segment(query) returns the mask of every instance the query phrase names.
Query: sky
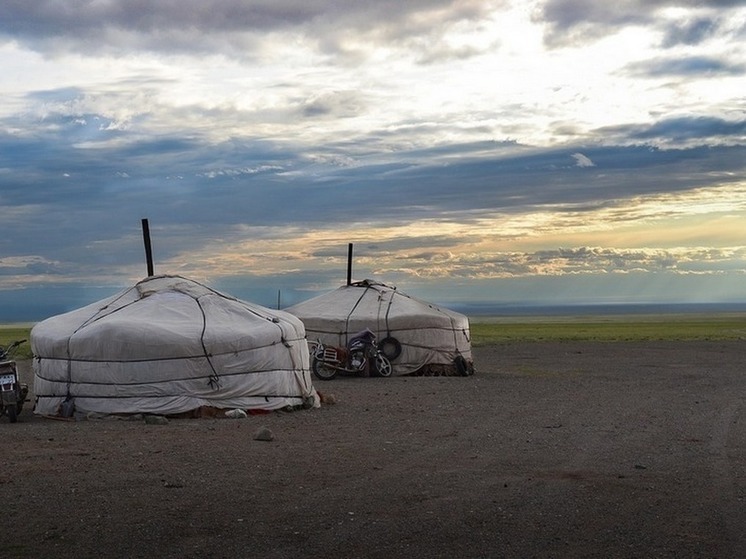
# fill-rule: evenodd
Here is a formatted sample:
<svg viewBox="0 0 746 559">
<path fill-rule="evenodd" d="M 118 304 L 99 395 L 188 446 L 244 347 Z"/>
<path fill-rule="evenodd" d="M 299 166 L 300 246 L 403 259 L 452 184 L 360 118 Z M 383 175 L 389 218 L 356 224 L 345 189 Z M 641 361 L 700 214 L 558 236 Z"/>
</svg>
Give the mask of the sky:
<svg viewBox="0 0 746 559">
<path fill-rule="evenodd" d="M 147 277 L 142 221 L 148 219 L 156 274 L 178 274 L 264 306 L 290 305 L 345 284 L 348 242 L 354 246 L 353 279 L 375 279 L 441 305 L 504 305 L 746 302 L 746 1 L 726 0 L 491 0 L 159 0 L 3 0 L 0 11 L 0 322 L 42 319 L 103 298 Z"/>
</svg>

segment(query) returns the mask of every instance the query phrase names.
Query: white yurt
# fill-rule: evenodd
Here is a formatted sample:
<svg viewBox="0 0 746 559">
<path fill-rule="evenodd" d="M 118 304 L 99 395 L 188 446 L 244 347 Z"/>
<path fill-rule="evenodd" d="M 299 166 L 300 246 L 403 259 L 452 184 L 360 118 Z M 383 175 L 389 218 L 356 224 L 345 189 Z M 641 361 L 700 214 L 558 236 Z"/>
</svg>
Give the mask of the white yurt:
<svg viewBox="0 0 746 559">
<path fill-rule="evenodd" d="M 403 293 L 394 287 L 370 280 L 357 281 L 285 309 L 303 321 L 309 342 L 319 341 L 336 346 L 346 346 L 350 337 L 368 327 L 376 335 L 379 346 L 391 361 L 394 374 L 447 375 L 468 375 L 474 372 L 471 348 L 469 321 L 465 315 L 432 304 Z"/>
<path fill-rule="evenodd" d="M 275 410 L 290 407 L 317 407 L 320 401 L 311 381 L 308 346 L 302 322 L 288 313 L 275 311 L 222 294 L 197 282 L 178 276 L 159 275 L 149 277 L 113 296 L 70 312 L 46 319 L 33 327 L 30 338 L 33 353 L 34 391 L 36 396 L 35 413 L 42 415 L 71 415 L 71 409 L 83 414 L 186 414 L 200 410 Z"/>
</svg>

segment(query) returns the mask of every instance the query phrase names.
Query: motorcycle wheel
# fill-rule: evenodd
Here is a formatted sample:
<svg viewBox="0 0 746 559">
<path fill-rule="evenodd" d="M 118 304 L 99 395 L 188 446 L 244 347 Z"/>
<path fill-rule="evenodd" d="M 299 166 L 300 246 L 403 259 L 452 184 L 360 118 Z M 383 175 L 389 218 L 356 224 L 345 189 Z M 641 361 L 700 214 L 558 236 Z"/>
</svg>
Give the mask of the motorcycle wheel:
<svg viewBox="0 0 746 559">
<path fill-rule="evenodd" d="M 387 357 L 380 352 L 375 358 L 374 363 L 375 372 L 376 376 L 383 377 L 391 377 L 393 370 L 392 365 Z"/>
<path fill-rule="evenodd" d="M 321 380 L 332 380 L 337 375 L 337 370 L 333 367 L 323 361 L 314 358 L 312 365 L 312 369 L 315 376 Z"/>
<path fill-rule="evenodd" d="M 5 411 L 11 423 L 13 423 L 17 422 L 17 412 L 16 405 L 14 404 L 9 404 L 5 406 Z"/>
</svg>

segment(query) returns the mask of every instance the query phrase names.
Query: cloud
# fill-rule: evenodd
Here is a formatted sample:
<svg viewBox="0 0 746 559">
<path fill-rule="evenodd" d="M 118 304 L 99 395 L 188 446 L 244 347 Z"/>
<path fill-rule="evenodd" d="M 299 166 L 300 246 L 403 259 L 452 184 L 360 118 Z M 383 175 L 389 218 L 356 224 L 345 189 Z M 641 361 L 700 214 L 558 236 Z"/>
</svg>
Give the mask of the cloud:
<svg viewBox="0 0 746 559">
<path fill-rule="evenodd" d="M 746 134 L 746 120 L 729 120 L 714 116 L 681 115 L 669 117 L 650 124 L 646 123 L 631 124 L 603 127 L 595 132 L 610 139 L 642 142 L 659 146 L 692 146 L 715 145 L 742 145 Z"/>
<path fill-rule="evenodd" d="M 652 25 L 663 21 L 662 9 L 675 8 L 694 11 L 703 9 L 703 3 L 698 0 L 620 0 L 613 2 L 598 2 L 594 0 L 545 0 L 539 7 L 535 15 L 535 19 L 546 23 L 545 41 L 549 46 L 557 47 L 588 42 L 610 34 L 618 33 L 623 27 Z M 678 23 L 678 27 L 669 27 L 664 43 L 668 46 L 679 43 L 702 41 L 712 31 L 708 26 L 709 19 L 705 16 L 699 16 L 689 23 Z M 743 6 L 742 0 L 716 0 L 706 3 L 706 7 L 711 10 L 724 10 Z"/>
<path fill-rule="evenodd" d="M 581 153 L 575 153 L 570 155 L 576 160 L 576 166 L 581 167 L 594 167 L 595 165 L 591 159 Z"/>
<path fill-rule="evenodd" d="M 746 120 L 737 120 L 731 121 L 716 117 L 698 116 L 682 116 L 668 118 L 657 122 L 649 126 L 641 126 L 628 130 L 628 134 L 631 138 L 641 140 L 657 140 L 682 144 L 694 140 L 712 140 L 720 138 L 726 141 L 730 138 L 736 142 L 743 142 L 746 138 Z"/>
<path fill-rule="evenodd" d="M 717 20 L 709 17 L 695 17 L 682 21 L 674 22 L 669 25 L 666 31 L 662 44 L 665 48 L 670 48 L 679 45 L 697 45 L 714 36 L 718 32 L 719 23 Z"/>
<path fill-rule="evenodd" d="M 404 268 L 409 274 L 419 278 L 446 278 L 483 280 L 488 279 L 545 276 L 603 275 L 641 273 L 718 274 L 725 268 L 731 268 L 735 271 L 746 272 L 746 246 L 719 249 L 695 247 L 666 249 L 650 248 L 622 249 L 603 247 L 581 246 L 577 247 L 549 249 L 532 252 L 424 253 L 407 255 L 404 262 L 398 261 L 395 266 L 387 266 L 385 262 L 380 263 L 377 271 L 384 277 Z"/>
<path fill-rule="evenodd" d="M 51 275 L 61 275 L 65 273 L 69 273 L 70 269 L 63 265 L 58 261 L 51 261 L 39 256 L 27 256 L 12 256 L 0 258 L 0 276 L 12 278 L 38 274 Z"/>
<path fill-rule="evenodd" d="M 630 63 L 624 70 L 634 76 L 653 78 L 671 76 L 694 77 L 700 76 L 704 78 L 715 76 L 740 76 L 746 74 L 746 65 L 740 63 L 704 56 L 689 56 L 691 57 L 661 58 Z"/>
<path fill-rule="evenodd" d="M 358 92 L 350 91 L 330 91 L 316 96 L 302 103 L 301 112 L 304 117 L 313 118 L 347 118 L 356 116 L 364 111 L 365 103 L 362 97 Z"/>
<path fill-rule="evenodd" d="M 216 277 L 238 275 L 251 271 L 256 276 L 275 277 L 327 270 L 332 278 L 344 276 L 347 242 L 355 244 L 355 268 L 364 278 L 373 276 L 406 282 L 422 279 L 448 281 L 545 275 L 597 274 L 666 271 L 672 273 L 714 272 L 718 269 L 745 270 L 738 224 L 745 212 L 744 184 L 713 189 L 615 199 L 596 203 L 546 205 L 527 208 L 516 214 L 485 211 L 455 214 L 452 220 L 431 217 L 403 223 L 369 222 L 332 222 L 325 226 L 257 229 L 247 227 L 242 233 L 243 241 L 234 240 L 209 243 L 189 251 L 189 263 L 182 269 L 190 276 L 210 269 Z M 572 246 L 563 249 L 505 250 L 503 246 L 564 245 L 583 238 L 609 242 L 607 247 Z M 706 248 L 681 246 L 682 240 L 693 238 L 714 242 L 717 246 Z M 171 269 L 184 258 L 178 255 L 166 266 Z M 648 247 L 644 244 L 651 240 L 669 247 Z M 711 262 L 697 269 L 696 258 Z M 631 248 L 615 247 L 621 245 L 633 243 Z M 687 219 L 700 225 L 687 225 Z M 657 230 L 652 239 L 648 231 Z"/>
<path fill-rule="evenodd" d="M 239 225 L 272 226 L 286 222 L 311 226 L 327 223 L 393 223 L 432 218 L 438 221 L 464 219 L 490 211 L 511 213 L 542 205 L 585 204 L 590 207 L 610 199 L 642 195 L 668 190 L 685 191 L 711 183 L 713 169 L 736 176 L 743 171 L 743 146 L 658 151 L 646 145 L 543 149 L 508 142 L 454 143 L 389 151 L 365 148 L 368 137 L 361 133 L 352 152 L 345 137 L 311 149 L 294 143 L 244 138 L 218 142 L 190 131 L 152 136 L 136 122 L 126 133 L 108 128 L 106 119 L 92 114 L 50 114 L 33 134 L 0 133 L 0 168 L 13 175 L 13 181 L 4 180 L 1 197 L 6 208 L 59 221 L 60 234 L 43 241 L 43 233 L 32 232 L 28 240 L 49 246 L 51 253 L 71 244 L 67 239 L 84 222 L 88 230 L 119 232 L 136 227 L 143 216 L 165 226 L 187 224 L 195 231 L 208 226 L 218 237 Z M 744 133 L 744 123 L 710 118 L 683 118 L 598 130 L 608 138 L 629 142 L 738 140 Z M 186 226 L 174 234 L 172 251 L 179 251 L 190 234 Z M 20 127 L 16 117 L 4 120 L 7 129 Z"/>
<path fill-rule="evenodd" d="M 334 0 L 250 2 L 239 0 L 219 0 L 207 3 L 200 0 L 163 0 L 156 2 L 133 0 L 126 2 L 82 2 L 73 7 L 63 3 L 41 0 L 37 2 L 4 2 L 0 8 L 0 33 L 38 49 L 50 52 L 70 51 L 85 52 L 90 44 L 97 43 L 100 53 L 131 52 L 135 50 L 180 53 L 220 52 L 240 58 L 264 56 L 269 45 L 265 40 L 268 36 L 282 34 L 298 36 L 308 45 L 315 43 L 321 52 L 340 53 L 361 48 L 360 37 L 369 42 L 410 42 L 414 36 L 438 36 L 446 29 L 461 22 L 476 22 L 504 2 L 486 2 L 475 0 L 419 0 L 415 2 L 352 0 L 340 3 Z"/>
</svg>

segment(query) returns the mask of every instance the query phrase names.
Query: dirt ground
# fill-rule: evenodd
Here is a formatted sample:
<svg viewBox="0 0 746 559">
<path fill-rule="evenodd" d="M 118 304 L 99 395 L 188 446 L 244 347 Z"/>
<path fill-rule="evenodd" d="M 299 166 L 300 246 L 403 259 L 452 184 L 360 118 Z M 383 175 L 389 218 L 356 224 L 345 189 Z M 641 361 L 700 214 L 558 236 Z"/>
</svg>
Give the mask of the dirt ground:
<svg viewBox="0 0 746 559">
<path fill-rule="evenodd" d="M 0 495 L 3 504 L 0 556 L 10 558 L 327 558 L 661 558 L 746 558 L 746 342 L 565 343 L 514 343 L 474 349 L 477 374 L 471 377 L 340 378 L 315 384 L 318 390 L 335 396 L 338 403 L 309 411 L 279 412 L 240 419 L 182 419 L 155 426 L 141 421 L 105 420 L 70 422 L 35 417 L 29 404 L 15 425 L 1 418 Z M 270 442 L 253 440 L 258 428 L 268 427 L 276 437 Z"/>
</svg>

